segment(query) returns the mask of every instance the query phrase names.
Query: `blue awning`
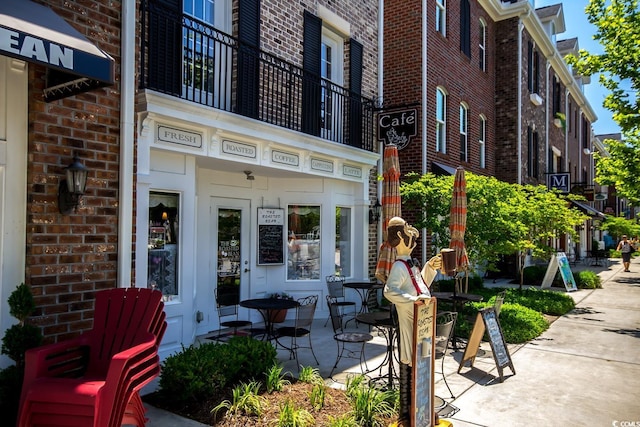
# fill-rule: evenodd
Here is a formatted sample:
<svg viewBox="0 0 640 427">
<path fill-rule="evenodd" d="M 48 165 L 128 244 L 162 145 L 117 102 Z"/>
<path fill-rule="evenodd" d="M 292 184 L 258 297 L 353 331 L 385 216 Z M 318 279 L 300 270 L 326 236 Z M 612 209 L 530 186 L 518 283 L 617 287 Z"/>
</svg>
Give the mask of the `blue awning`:
<svg viewBox="0 0 640 427">
<path fill-rule="evenodd" d="M 92 43 L 51 9 L 28 0 L 2 0 L 0 4 L 0 54 L 42 65 L 48 67 L 47 86 L 44 92 L 45 101 L 51 101 L 101 87 L 114 85 L 114 61 L 110 56 Z"/>
</svg>

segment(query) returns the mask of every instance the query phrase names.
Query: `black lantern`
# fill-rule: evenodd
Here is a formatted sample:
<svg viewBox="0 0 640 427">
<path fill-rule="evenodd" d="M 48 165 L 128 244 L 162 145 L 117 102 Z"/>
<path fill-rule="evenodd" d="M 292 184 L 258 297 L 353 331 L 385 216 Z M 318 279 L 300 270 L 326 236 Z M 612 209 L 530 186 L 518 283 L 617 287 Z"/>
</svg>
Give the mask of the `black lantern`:
<svg viewBox="0 0 640 427">
<path fill-rule="evenodd" d="M 381 212 L 382 207 L 377 198 L 375 204 L 370 207 L 369 214 L 369 224 L 374 224 L 378 222 L 380 218 Z"/>
<path fill-rule="evenodd" d="M 64 215 L 71 214 L 77 207 L 81 197 L 85 192 L 88 170 L 79 160 L 75 155 L 73 161 L 65 170 L 66 179 L 61 180 L 59 187 L 58 201 L 60 213 Z"/>
</svg>

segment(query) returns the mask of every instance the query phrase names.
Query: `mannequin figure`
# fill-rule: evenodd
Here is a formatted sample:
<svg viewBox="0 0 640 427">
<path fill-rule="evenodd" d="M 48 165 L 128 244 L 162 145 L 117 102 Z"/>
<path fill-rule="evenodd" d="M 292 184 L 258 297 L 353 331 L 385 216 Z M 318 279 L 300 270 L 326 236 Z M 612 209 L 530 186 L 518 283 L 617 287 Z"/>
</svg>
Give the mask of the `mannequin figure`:
<svg viewBox="0 0 640 427">
<path fill-rule="evenodd" d="M 384 288 L 384 296 L 395 305 L 398 317 L 400 344 L 400 419 L 408 422 L 410 418 L 412 365 L 414 306 L 418 304 L 422 304 L 431 297 L 429 288 L 442 264 L 440 255 L 430 258 L 421 271 L 412 263 L 411 254 L 416 245 L 416 240 L 419 236 L 418 230 L 399 217 L 394 217 L 389 222 L 387 230 L 387 241 L 391 246 L 396 248 L 397 257 L 391 269 Z"/>
</svg>

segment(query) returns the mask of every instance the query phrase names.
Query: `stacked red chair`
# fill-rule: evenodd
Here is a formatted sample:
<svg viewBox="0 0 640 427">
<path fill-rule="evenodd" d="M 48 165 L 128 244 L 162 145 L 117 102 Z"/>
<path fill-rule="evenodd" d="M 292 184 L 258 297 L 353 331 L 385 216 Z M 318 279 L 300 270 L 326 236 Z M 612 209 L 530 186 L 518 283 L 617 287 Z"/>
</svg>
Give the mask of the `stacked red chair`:
<svg viewBox="0 0 640 427">
<path fill-rule="evenodd" d="M 22 391 L 18 426 L 78 426 L 113 427 L 129 424 L 141 426 L 146 423 L 145 410 L 138 392 L 160 374 L 158 349 L 166 328 L 164 305 L 159 291 L 139 288 L 118 288 L 96 292 L 94 322 L 93 329 L 73 339 L 32 349 L 26 353 L 24 382 Z"/>
</svg>

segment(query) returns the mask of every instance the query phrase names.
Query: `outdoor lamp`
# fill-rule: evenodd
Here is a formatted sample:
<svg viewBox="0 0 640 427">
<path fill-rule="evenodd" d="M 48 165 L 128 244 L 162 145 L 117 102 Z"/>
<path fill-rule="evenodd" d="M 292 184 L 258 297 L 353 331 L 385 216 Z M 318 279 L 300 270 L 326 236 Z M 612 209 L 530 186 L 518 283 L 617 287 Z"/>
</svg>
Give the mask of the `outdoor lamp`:
<svg viewBox="0 0 640 427">
<path fill-rule="evenodd" d="M 382 207 L 377 198 L 375 204 L 370 207 L 369 214 L 369 224 L 373 224 L 377 223 L 380 218 L 381 212 Z"/>
<path fill-rule="evenodd" d="M 73 161 L 65 170 L 65 175 L 66 179 L 61 180 L 59 185 L 58 202 L 60 214 L 69 215 L 77 208 L 81 197 L 85 192 L 88 169 L 81 163 L 76 155 L 74 155 Z"/>
</svg>

